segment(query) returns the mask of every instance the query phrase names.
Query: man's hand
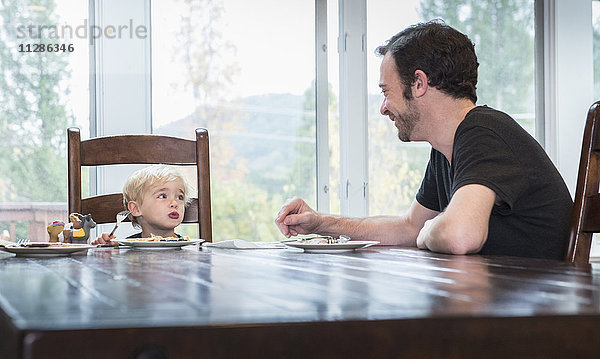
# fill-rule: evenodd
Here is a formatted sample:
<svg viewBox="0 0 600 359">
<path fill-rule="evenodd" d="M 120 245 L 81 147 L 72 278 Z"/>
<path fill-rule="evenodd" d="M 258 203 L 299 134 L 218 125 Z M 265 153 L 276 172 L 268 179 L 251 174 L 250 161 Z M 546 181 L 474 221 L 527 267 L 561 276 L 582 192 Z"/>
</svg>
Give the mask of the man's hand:
<svg viewBox="0 0 600 359">
<path fill-rule="evenodd" d="M 305 201 L 298 197 L 294 197 L 287 200 L 284 204 L 276 217 L 275 222 L 282 234 L 288 238 L 300 234 L 306 234 L 317 233 L 317 229 L 321 221 L 321 215 L 310 207 Z"/>
<path fill-rule="evenodd" d="M 434 220 L 436 218 L 425 221 L 423 227 L 419 233 L 416 240 L 416 244 L 419 249 L 428 249 L 427 245 L 426 244 L 426 240 L 430 234 L 431 230 L 432 225 L 433 227 L 434 221 Z"/>
</svg>

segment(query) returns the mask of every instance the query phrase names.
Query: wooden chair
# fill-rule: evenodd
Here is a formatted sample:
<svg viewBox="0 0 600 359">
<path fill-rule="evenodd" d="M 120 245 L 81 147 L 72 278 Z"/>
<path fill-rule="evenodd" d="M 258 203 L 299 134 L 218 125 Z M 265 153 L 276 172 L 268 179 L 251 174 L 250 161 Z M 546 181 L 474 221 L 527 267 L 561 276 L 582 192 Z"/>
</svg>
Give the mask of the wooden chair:
<svg viewBox="0 0 600 359">
<path fill-rule="evenodd" d="M 588 113 L 584 131 L 582 148 L 573 210 L 571 220 L 571 227 L 568 245 L 565 256 L 566 261 L 579 264 L 588 264 L 593 233 L 600 232 L 600 195 L 599 191 L 600 177 L 600 136 L 598 127 L 600 126 L 600 100 L 591 106 Z"/>
<path fill-rule="evenodd" d="M 98 166 L 122 164 L 161 164 L 197 166 L 197 178 L 198 198 L 193 198 L 185 211 L 183 223 L 198 223 L 199 236 L 210 243 L 212 239 L 209 150 L 209 138 L 207 129 L 199 128 L 195 130 L 196 141 L 174 137 L 158 135 L 124 135 L 100 137 L 81 141 L 79 128 L 68 128 L 68 201 L 69 213 L 92 214 L 92 218 L 98 223 L 114 223 L 116 214 L 124 209 L 123 204 L 123 198 L 122 193 L 106 194 L 83 198 L 81 192 L 81 166 Z"/>
</svg>

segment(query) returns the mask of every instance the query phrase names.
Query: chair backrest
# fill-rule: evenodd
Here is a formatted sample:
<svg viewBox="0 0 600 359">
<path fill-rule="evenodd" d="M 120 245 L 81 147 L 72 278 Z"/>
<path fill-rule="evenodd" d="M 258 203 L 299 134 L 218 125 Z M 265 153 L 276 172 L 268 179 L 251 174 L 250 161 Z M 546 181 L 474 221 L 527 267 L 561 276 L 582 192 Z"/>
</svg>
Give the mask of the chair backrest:
<svg viewBox="0 0 600 359">
<path fill-rule="evenodd" d="M 600 195 L 599 191 L 600 175 L 600 136 L 598 127 L 600 126 L 600 101 L 593 104 L 589 109 L 585 126 L 578 175 L 577 184 L 571 222 L 569 241 L 564 260 L 574 263 L 583 264 L 589 262 L 589 258 L 593 233 L 600 232 Z"/>
<path fill-rule="evenodd" d="M 195 129 L 196 140 L 192 140 L 175 137 L 159 135 L 123 135 L 99 137 L 81 141 L 79 128 L 68 128 L 68 201 L 69 213 L 92 214 L 92 218 L 98 223 L 114 223 L 116 214 L 124 209 L 122 193 L 105 194 L 83 198 L 81 192 L 81 166 L 99 166 L 125 164 L 160 164 L 197 166 L 197 180 L 198 198 L 194 198 L 186 208 L 183 223 L 198 223 L 199 237 L 207 241 L 212 242 L 210 181 L 209 144 L 208 130 L 201 128 Z"/>
</svg>

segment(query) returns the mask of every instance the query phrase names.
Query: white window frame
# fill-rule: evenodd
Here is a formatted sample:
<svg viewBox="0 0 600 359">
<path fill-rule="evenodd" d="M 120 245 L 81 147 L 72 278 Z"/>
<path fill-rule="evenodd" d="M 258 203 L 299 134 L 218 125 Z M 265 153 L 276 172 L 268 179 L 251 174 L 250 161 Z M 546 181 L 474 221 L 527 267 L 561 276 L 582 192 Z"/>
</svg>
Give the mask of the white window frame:
<svg viewBox="0 0 600 359">
<path fill-rule="evenodd" d="M 329 147 L 328 114 L 329 101 L 328 62 L 328 54 L 329 50 L 328 41 L 327 0 L 315 0 L 315 25 L 316 91 L 316 147 L 317 177 L 316 181 L 317 185 L 316 191 L 317 195 L 317 209 L 328 214 L 330 206 L 329 161 L 330 152 Z"/>
<path fill-rule="evenodd" d="M 142 26 L 147 29 L 146 37 L 142 38 L 125 34 L 128 30 L 123 31 L 124 35 L 119 39 L 109 39 L 103 36 L 95 42 L 97 50 L 94 55 L 96 80 L 96 113 L 94 127 L 98 136 L 126 133 L 142 134 L 151 132 L 151 61 L 150 0 L 129 0 L 125 2 L 118 0 L 94 0 L 95 16 L 95 25 L 102 29 L 112 26 L 127 26 L 132 25 L 136 28 Z"/>
<path fill-rule="evenodd" d="M 340 214 L 359 217 L 368 215 L 368 139 L 367 116 L 367 78 L 366 33 L 367 29 L 366 12 L 366 0 L 339 0 L 339 36 L 338 40 L 339 58 L 339 70 L 340 88 L 339 92 L 340 152 Z"/>
<path fill-rule="evenodd" d="M 109 39 L 103 36 L 96 40 L 89 36 L 94 45 L 90 57 L 93 81 L 91 83 L 92 89 L 89 93 L 96 96 L 90 99 L 91 107 L 94 110 L 90 125 L 92 137 L 120 134 L 151 134 L 151 65 L 150 0 L 90 0 L 90 7 L 93 12 L 93 25 L 105 30 L 109 26 L 142 26 L 147 29 L 146 38 L 126 35 L 118 39 Z M 105 168 L 97 168 L 92 177 L 96 176 L 96 181 L 91 183 L 91 193 L 102 193 L 121 192 L 123 181 L 132 170 L 131 166 L 113 166 Z"/>
<path fill-rule="evenodd" d="M 544 133 L 543 146 L 561 173 L 572 195 L 575 191 L 583 131 L 587 110 L 594 100 L 593 93 L 593 48 L 592 7 L 591 0 L 581 1 L 536 0 L 536 15 L 543 17 L 543 43 L 537 54 L 543 53 L 543 65 L 539 59 L 536 64 L 543 67 L 543 79 L 537 78 L 535 83 L 544 89 L 538 92 L 537 102 L 543 110 L 543 114 L 537 113 L 539 117 L 544 119 Z"/>
</svg>

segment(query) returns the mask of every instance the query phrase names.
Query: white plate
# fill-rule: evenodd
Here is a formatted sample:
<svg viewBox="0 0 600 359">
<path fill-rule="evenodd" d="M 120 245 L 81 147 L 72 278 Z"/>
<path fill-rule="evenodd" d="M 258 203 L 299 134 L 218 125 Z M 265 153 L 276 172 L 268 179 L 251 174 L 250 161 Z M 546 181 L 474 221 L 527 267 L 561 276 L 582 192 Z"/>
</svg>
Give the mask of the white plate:
<svg viewBox="0 0 600 359">
<path fill-rule="evenodd" d="M 130 239 L 116 240 L 119 244 L 132 247 L 147 248 L 177 248 L 185 246 L 200 243 L 205 241 L 202 239 L 194 239 L 179 241 L 151 241 L 140 239 L 134 239 Z"/>
<path fill-rule="evenodd" d="M 351 251 L 358 249 L 364 248 L 380 243 L 377 241 L 351 241 L 343 243 L 323 244 L 314 244 L 298 241 L 293 242 L 282 242 L 286 245 L 291 247 L 300 248 L 307 252 L 331 253 L 335 253 Z"/>
<path fill-rule="evenodd" d="M 221 248 L 232 249 L 276 249 L 285 248 L 285 246 L 279 242 L 257 242 L 247 241 L 240 239 L 233 239 L 231 240 L 225 240 L 217 242 L 209 242 L 203 243 L 203 247 Z"/>
<path fill-rule="evenodd" d="M 95 247 L 87 244 L 55 244 L 45 247 L 24 247 L 15 245 L 11 245 L 0 247 L 4 251 L 16 254 L 18 256 L 37 257 L 60 256 L 64 256 L 83 251 Z"/>
</svg>

